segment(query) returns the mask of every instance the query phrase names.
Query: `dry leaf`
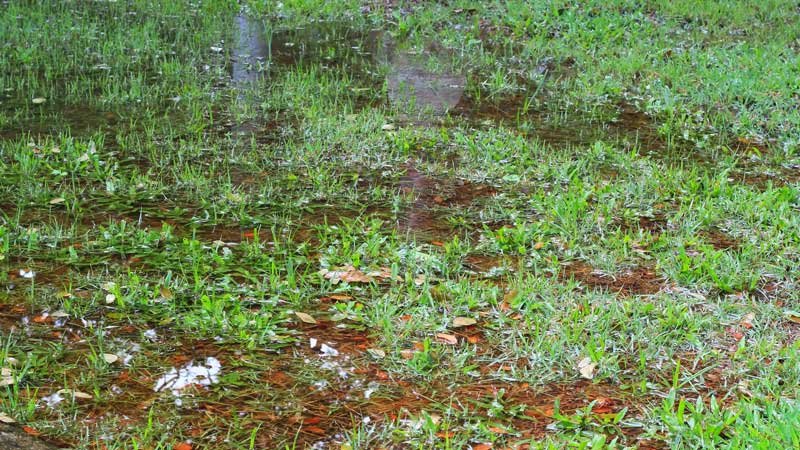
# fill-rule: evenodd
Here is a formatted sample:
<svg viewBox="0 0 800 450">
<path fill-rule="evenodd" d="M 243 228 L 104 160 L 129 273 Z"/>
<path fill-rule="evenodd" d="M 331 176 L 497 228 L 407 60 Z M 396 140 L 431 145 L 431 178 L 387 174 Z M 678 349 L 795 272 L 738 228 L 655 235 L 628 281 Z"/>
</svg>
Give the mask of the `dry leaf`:
<svg viewBox="0 0 800 450">
<path fill-rule="evenodd" d="M 187 442 L 183 442 L 176 444 L 173 448 L 173 450 L 191 450 L 193 449 L 193 445 L 191 443 Z"/>
<path fill-rule="evenodd" d="M 32 427 L 28 426 L 23 426 L 22 428 L 25 433 L 32 436 L 38 436 L 42 433 L 41 432 Z"/>
<path fill-rule="evenodd" d="M 475 319 L 467 317 L 457 317 L 453 320 L 452 327 L 456 328 L 470 326 L 474 325 L 478 322 Z"/>
<path fill-rule="evenodd" d="M 62 395 L 70 396 L 70 395 L 76 399 L 84 399 L 88 400 L 93 398 L 92 395 L 80 391 L 69 389 L 62 389 L 56 392 Z"/>
<path fill-rule="evenodd" d="M 110 293 L 105 296 L 105 300 L 106 304 L 113 304 L 116 299 L 115 295 Z"/>
<path fill-rule="evenodd" d="M 791 321 L 796 323 L 800 323 L 800 313 L 793 311 L 785 311 L 784 314 L 787 319 Z"/>
<path fill-rule="evenodd" d="M 118 361 L 119 357 L 114 354 L 107 353 L 103 354 L 103 358 L 107 364 L 112 364 Z"/>
<path fill-rule="evenodd" d="M 508 431 L 504 429 L 498 427 L 490 426 L 492 427 L 488 427 L 488 430 L 496 434 L 501 434 L 499 435 L 508 434 Z"/>
<path fill-rule="evenodd" d="M 381 359 L 385 357 L 386 355 L 384 351 L 380 349 L 374 348 L 368 348 L 367 351 L 370 355 L 377 359 Z"/>
<path fill-rule="evenodd" d="M 493 447 L 492 444 L 488 443 L 482 443 L 472 446 L 472 448 L 474 450 L 488 450 L 492 448 Z"/>
<path fill-rule="evenodd" d="M 12 423 L 16 423 L 16 420 L 9 416 L 1 412 L 0 413 L 0 422 L 10 424 Z"/>
<path fill-rule="evenodd" d="M 168 287 L 163 286 L 161 287 L 160 288 L 160 293 L 161 297 L 167 300 L 174 298 L 174 294 L 173 293 Z"/>
<path fill-rule="evenodd" d="M 368 277 L 384 279 L 392 279 L 392 270 L 388 268 L 382 267 L 378 269 L 380 270 L 372 271 L 366 274 Z M 401 282 L 404 280 L 398 276 L 394 279 Z"/>
<path fill-rule="evenodd" d="M 295 314 L 302 322 L 309 324 L 317 324 L 317 321 L 310 315 L 306 313 L 296 311 Z"/>
<path fill-rule="evenodd" d="M 593 362 L 590 358 L 586 357 L 579 361 L 578 366 L 579 371 L 582 377 L 586 379 L 590 379 L 590 380 L 594 378 L 594 374 L 597 364 Z"/>
<path fill-rule="evenodd" d="M 450 345 L 456 345 L 458 341 L 457 342 L 457 337 L 454 335 L 442 333 L 437 333 L 436 335 L 436 339 L 438 342 Z"/>
<path fill-rule="evenodd" d="M 325 430 L 317 426 L 305 426 L 307 427 L 302 427 L 302 431 L 303 431 L 315 434 L 322 435 L 326 434 Z"/>
<path fill-rule="evenodd" d="M 60 204 L 65 202 L 65 199 L 62 197 L 56 197 L 58 198 L 54 198 L 51 200 L 49 202 L 50 205 L 55 205 Z"/>
<path fill-rule="evenodd" d="M 752 313 L 745 314 L 741 320 L 740 323 L 744 328 L 748 329 L 752 329 L 753 327 L 753 323 L 752 323 L 755 318 L 755 313 L 750 312 Z"/>
<path fill-rule="evenodd" d="M 46 102 L 46 98 L 41 97 L 37 97 L 32 99 L 32 103 L 37 105 L 42 104 Z"/>
<path fill-rule="evenodd" d="M 416 351 L 411 349 L 405 349 L 400 351 L 401 356 L 403 359 L 408 360 L 412 359 Z"/>
<path fill-rule="evenodd" d="M 324 278 L 330 280 L 333 284 L 337 284 L 340 281 L 344 281 L 350 283 L 368 283 L 374 281 L 374 279 L 364 274 L 364 273 L 350 265 L 346 266 L 338 267 L 331 271 L 324 269 L 320 272 Z"/>
<path fill-rule="evenodd" d="M 392 124 L 387 124 L 389 123 L 382 125 L 381 129 L 384 131 L 391 131 L 395 130 L 395 126 Z"/>
</svg>

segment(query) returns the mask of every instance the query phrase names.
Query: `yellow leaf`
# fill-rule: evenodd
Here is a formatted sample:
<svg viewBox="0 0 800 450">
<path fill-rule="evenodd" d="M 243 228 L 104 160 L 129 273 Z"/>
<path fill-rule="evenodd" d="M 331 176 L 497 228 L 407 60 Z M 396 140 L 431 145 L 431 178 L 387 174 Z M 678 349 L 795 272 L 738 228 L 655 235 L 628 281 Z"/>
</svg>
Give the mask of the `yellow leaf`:
<svg viewBox="0 0 800 450">
<path fill-rule="evenodd" d="M 163 286 L 161 287 L 160 288 L 160 293 L 161 297 L 167 300 L 174 298 L 174 294 L 173 293 L 168 287 Z"/>
<path fill-rule="evenodd" d="M 478 322 L 475 319 L 467 317 L 457 317 L 453 320 L 452 327 L 456 328 L 469 326 L 474 325 Z"/>
<path fill-rule="evenodd" d="M 309 324 L 317 324 L 317 321 L 310 315 L 306 313 L 296 311 L 295 314 L 302 322 Z"/>
</svg>

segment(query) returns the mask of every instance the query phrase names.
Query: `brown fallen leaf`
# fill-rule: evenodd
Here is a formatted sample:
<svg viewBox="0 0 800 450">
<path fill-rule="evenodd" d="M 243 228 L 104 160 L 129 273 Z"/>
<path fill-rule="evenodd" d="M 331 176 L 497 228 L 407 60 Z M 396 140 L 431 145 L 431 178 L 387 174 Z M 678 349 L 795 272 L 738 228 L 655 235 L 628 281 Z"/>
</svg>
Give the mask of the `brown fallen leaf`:
<svg viewBox="0 0 800 450">
<path fill-rule="evenodd" d="M 312 417 L 304 419 L 303 418 L 303 422 L 304 426 L 308 426 L 317 424 L 321 422 L 322 421 L 321 417 L 318 417 L 314 416 L 316 417 Z"/>
<path fill-rule="evenodd" d="M 488 430 L 496 434 L 505 435 L 503 434 L 508 434 L 508 431 L 499 427 L 491 426 L 492 427 L 488 427 Z"/>
<path fill-rule="evenodd" d="M 740 321 L 740 325 L 747 329 L 752 329 L 753 327 L 753 320 L 755 320 L 755 313 L 750 312 L 744 315 Z"/>
<path fill-rule="evenodd" d="M 182 442 L 173 446 L 173 450 L 191 450 L 193 449 L 193 445 L 191 443 L 187 442 Z"/>
<path fill-rule="evenodd" d="M 457 328 L 475 325 L 478 322 L 474 319 L 469 317 L 456 317 L 453 321 L 452 326 L 453 328 Z"/>
<path fill-rule="evenodd" d="M 458 342 L 457 337 L 454 335 L 442 333 L 437 333 L 436 336 L 436 340 L 441 343 L 451 345 L 456 345 Z"/>
<path fill-rule="evenodd" d="M 410 349 L 405 349 L 400 351 L 400 354 L 402 358 L 406 360 L 411 360 L 416 352 L 417 351 Z"/>
<path fill-rule="evenodd" d="M 785 311 L 784 314 L 787 319 L 795 323 L 800 323 L 800 313 L 793 311 Z"/>
<path fill-rule="evenodd" d="M 302 431 L 319 435 L 323 435 L 327 433 L 325 431 L 323 428 L 316 426 L 305 426 L 301 428 Z"/>
<path fill-rule="evenodd" d="M 480 443 L 473 446 L 472 447 L 473 450 L 488 450 L 494 447 L 489 443 Z"/>
<path fill-rule="evenodd" d="M 320 271 L 324 278 L 330 280 L 333 284 L 337 284 L 338 282 L 343 281 L 350 283 L 369 283 L 374 281 L 374 278 L 365 274 L 359 270 L 350 265 L 338 267 L 331 271 L 324 269 Z"/>
<path fill-rule="evenodd" d="M 317 324 L 317 321 L 310 315 L 306 313 L 297 311 L 296 310 L 295 315 L 303 322 L 309 324 Z"/>
<path fill-rule="evenodd" d="M 739 341 L 744 338 L 744 334 L 740 331 L 733 327 L 730 327 L 728 330 L 734 340 Z"/>
<path fill-rule="evenodd" d="M 42 433 L 41 432 L 29 426 L 23 426 L 22 428 L 25 433 L 31 436 L 38 436 Z"/>
<path fill-rule="evenodd" d="M 377 270 L 368 272 L 366 275 L 367 277 L 390 280 L 393 279 L 392 270 L 388 268 L 382 267 Z M 399 276 L 395 276 L 393 280 L 402 282 L 403 278 Z"/>
</svg>

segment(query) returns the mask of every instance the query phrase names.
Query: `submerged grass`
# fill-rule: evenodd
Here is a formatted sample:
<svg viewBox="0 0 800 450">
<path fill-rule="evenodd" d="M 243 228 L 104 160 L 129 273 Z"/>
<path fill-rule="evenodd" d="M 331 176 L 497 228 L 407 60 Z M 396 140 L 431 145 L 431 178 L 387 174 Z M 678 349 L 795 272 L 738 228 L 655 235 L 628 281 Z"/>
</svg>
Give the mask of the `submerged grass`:
<svg viewBox="0 0 800 450">
<path fill-rule="evenodd" d="M 796 5 L 783 2 L 518 3 L 514 2 L 228 2 L 172 3 L 144 2 L 3 4 L 0 16 L 0 68 L 0 411 L 52 443 L 73 448 L 262 448 L 766 448 L 797 445 L 796 400 L 799 385 L 797 263 L 800 256 L 796 89 Z M 187 378 L 187 387 L 159 389 L 170 372 Z"/>
</svg>

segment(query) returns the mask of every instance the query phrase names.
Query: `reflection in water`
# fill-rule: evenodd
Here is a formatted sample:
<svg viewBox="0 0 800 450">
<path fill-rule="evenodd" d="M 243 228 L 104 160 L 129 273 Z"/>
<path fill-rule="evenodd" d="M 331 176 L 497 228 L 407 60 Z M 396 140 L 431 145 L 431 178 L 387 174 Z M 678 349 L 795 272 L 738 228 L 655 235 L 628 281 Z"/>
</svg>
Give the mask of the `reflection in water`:
<svg viewBox="0 0 800 450">
<path fill-rule="evenodd" d="M 418 54 L 414 52 L 398 50 L 388 41 L 385 45 L 388 65 L 387 82 L 389 100 L 401 111 L 415 113 L 416 115 L 429 114 L 440 116 L 455 108 L 461 100 L 466 84 L 466 79 L 464 75 L 449 72 L 444 69 L 447 65 L 446 60 L 437 52 L 425 52 Z"/>
<path fill-rule="evenodd" d="M 267 31 L 264 22 L 244 14 L 239 14 L 236 18 L 237 31 L 235 49 L 232 60 L 232 82 L 237 90 L 236 100 L 245 108 L 248 102 L 247 96 L 257 85 L 260 78 L 264 75 L 270 61 L 270 48 L 266 40 Z M 260 131 L 258 124 L 252 120 L 238 121 L 232 130 L 234 136 L 239 137 L 243 136 L 248 137 L 253 135 Z"/>
<path fill-rule="evenodd" d="M 235 84 L 250 83 L 257 81 L 260 77 L 266 63 L 270 61 L 270 48 L 265 40 L 266 30 L 264 23 L 241 13 L 236 19 L 238 33 L 232 67 L 232 79 Z"/>
</svg>

